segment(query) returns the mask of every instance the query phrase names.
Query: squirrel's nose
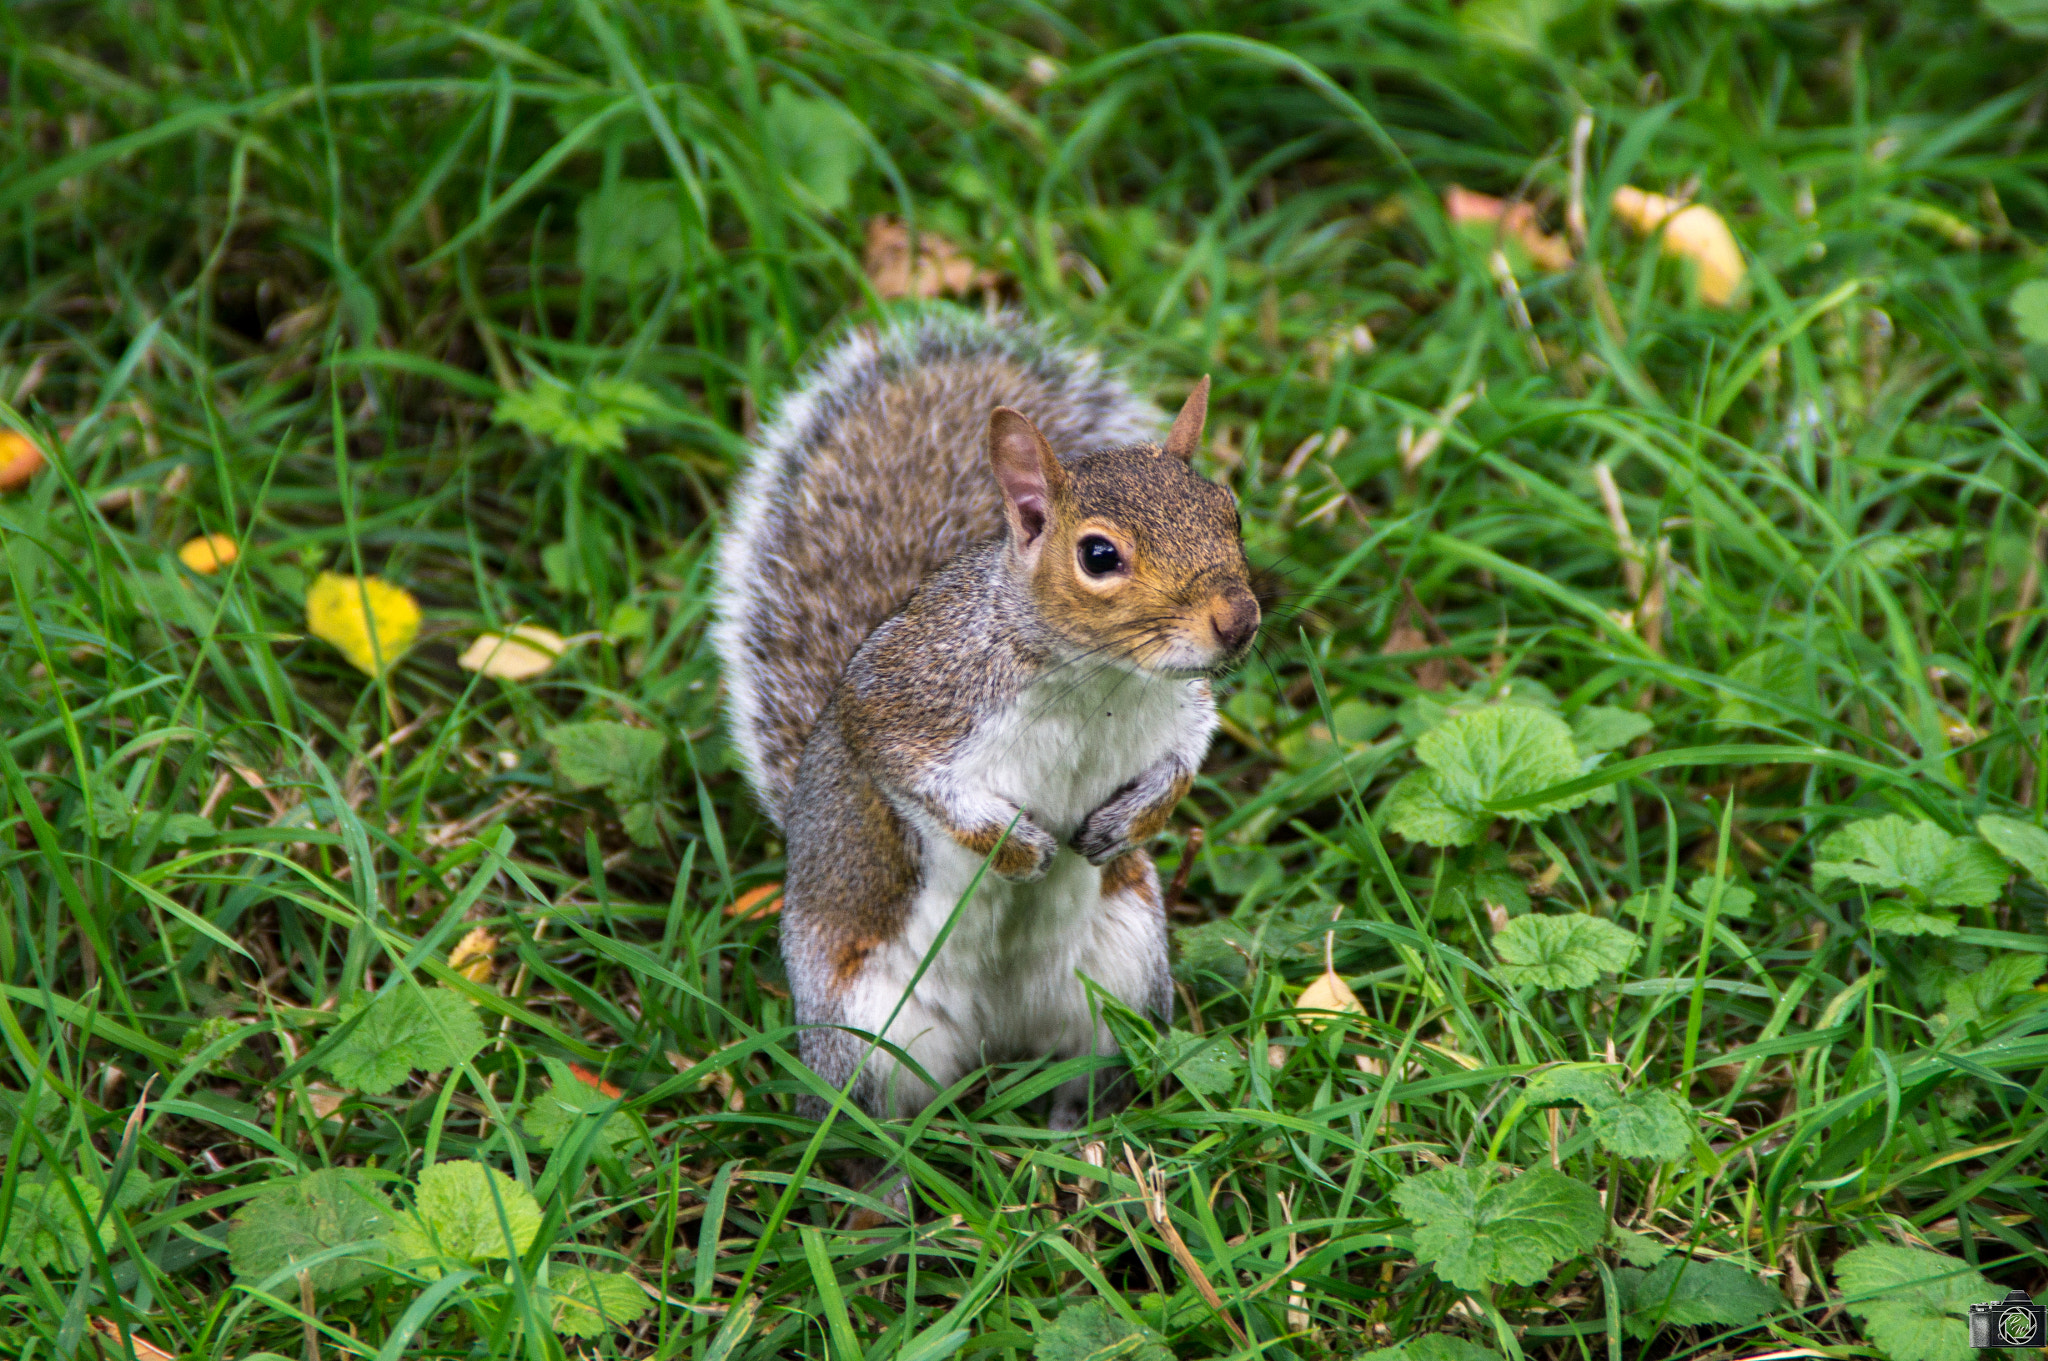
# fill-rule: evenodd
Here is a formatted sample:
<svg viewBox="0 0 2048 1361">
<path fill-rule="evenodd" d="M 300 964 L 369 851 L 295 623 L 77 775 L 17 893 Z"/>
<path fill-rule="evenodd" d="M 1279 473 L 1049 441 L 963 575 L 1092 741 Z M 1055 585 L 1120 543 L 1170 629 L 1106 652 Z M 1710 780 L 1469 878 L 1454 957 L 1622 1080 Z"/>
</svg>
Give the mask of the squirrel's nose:
<svg viewBox="0 0 2048 1361">
<path fill-rule="evenodd" d="M 1211 601 L 1210 621 L 1219 643 L 1225 652 L 1234 654 L 1242 650 L 1256 632 L 1260 622 L 1260 611 L 1256 600 L 1248 590 L 1242 587 L 1235 587 Z"/>
</svg>

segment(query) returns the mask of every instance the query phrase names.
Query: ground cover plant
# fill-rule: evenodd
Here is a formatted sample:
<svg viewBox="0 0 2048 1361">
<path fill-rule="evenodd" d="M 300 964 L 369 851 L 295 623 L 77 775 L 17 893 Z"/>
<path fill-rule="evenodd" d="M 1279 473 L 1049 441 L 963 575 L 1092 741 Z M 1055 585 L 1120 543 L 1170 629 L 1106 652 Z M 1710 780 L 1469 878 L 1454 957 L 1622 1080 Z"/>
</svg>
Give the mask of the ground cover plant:
<svg viewBox="0 0 2048 1361">
<path fill-rule="evenodd" d="M 2048 17 L 2026 0 L 1814 6 L 1535 0 L 1207 4 L 149 3 L 26 1 L 6 8 L 0 307 L 0 1350 L 18 1357 L 826 1357 L 1823 1356 L 1962 1361 L 1969 1304 L 2048 1288 L 2048 960 L 2041 564 L 2048 511 Z M 1170 1027 L 1118 1015 L 1141 1095 L 1071 1139 L 1029 1108 L 1077 1065 L 998 1068 L 907 1126 L 805 1121 L 772 915 L 780 849 L 725 756 L 705 626 L 720 505 L 748 432 L 834 330 L 934 294 L 1054 320 L 1171 407 L 1201 372 L 1217 381 L 1204 469 L 1239 491 L 1252 555 L 1288 581 L 1254 665 L 1223 687 L 1226 731 L 1160 854 L 1176 886 L 1178 1013 Z M 916 1187 L 914 1225 L 825 1174 L 853 1153 L 892 1158 Z"/>
</svg>

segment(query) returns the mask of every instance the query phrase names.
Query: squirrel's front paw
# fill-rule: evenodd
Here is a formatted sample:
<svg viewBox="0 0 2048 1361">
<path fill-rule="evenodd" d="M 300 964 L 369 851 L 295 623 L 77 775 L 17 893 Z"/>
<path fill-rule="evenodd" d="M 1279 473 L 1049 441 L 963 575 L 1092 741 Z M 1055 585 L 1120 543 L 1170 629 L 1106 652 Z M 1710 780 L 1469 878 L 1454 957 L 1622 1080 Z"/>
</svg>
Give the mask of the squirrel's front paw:
<svg viewBox="0 0 2048 1361">
<path fill-rule="evenodd" d="M 1047 872 L 1059 848 L 1059 841 L 1026 814 L 1021 814 L 1009 828 L 1007 836 L 995 850 L 991 869 L 998 877 L 1014 882 L 1028 882 L 1042 878 Z"/>
<path fill-rule="evenodd" d="M 1135 845 L 1130 811 L 1120 806 L 1120 800 L 1102 806 L 1087 818 L 1075 836 L 1073 846 L 1091 865 L 1100 866 L 1132 849 Z"/>
</svg>

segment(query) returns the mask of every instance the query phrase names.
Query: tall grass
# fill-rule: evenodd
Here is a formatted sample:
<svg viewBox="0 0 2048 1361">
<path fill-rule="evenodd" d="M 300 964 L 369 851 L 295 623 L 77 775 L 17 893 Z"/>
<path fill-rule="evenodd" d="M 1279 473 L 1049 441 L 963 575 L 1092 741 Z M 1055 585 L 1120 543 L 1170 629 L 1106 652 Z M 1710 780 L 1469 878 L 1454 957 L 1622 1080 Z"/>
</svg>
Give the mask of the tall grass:
<svg viewBox="0 0 2048 1361">
<path fill-rule="evenodd" d="M 6 10 L 0 421 L 53 456 L 0 504 L 0 1026 L 1 1337 L 22 1357 L 120 1356 L 1045 1356 L 1168 1345 L 1179 1355 L 1341 1356 L 1435 1332 L 1521 1355 L 1866 1354 L 1835 1263 L 1859 1244 L 1931 1246 L 2006 1288 L 2042 1288 L 2048 1008 L 2031 980 L 1966 1017 L 1957 987 L 2048 952 L 2042 886 L 2022 873 L 1939 936 L 1876 929 L 1883 890 L 1817 879 L 1822 843 L 1850 822 L 1893 813 L 1964 836 L 1985 816 L 2048 816 L 2040 625 L 2048 351 L 2014 330 L 2013 289 L 2048 275 L 2044 52 L 1964 4 L 1576 7 L 1514 47 L 1504 5 L 1255 5 L 116 4 Z M 1290 582 L 1180 826 L 1202 830 L 1182 895 L 1177 1029 L 1120 1017 L 1144 1090 L 1077 1140 L 1046 1132 L 1030 1105 L 1074 1065 L 997 1068 L 909 1125 L 808 1124 L 772 920 L 722 910 L 780 875 L 780 848 L 725 755 L 706 621 L 712 535 L 746 435 L 832 333 L 885 308 L 862 265 L 871 217 L 959 242 L 1015 305 L 1100 348 L 1164 401 L 1215 374 L 1209 470 L 1240 492 L 1251 551 Z M 1492 1161 L 1579 1177 L 1620 1227 L 1768 1282 L 1783 1298 L 1760 1322 L 1629 1332 L 1615 1246 L 1573 1252 L 1537 1282 L 1461 1290 L 1424 1262 L 1396 1190 L 1431 1167 Z M 1443 852 L 1393 834 L 1382 804 L 1445 703 L 1534 697 L 1569 717 L 1602 705 L 1654 723 L 1582 781 L 1613 796 Z M 405 1210 L 430 1167 L 472 1158 L 510 1175 L 541 1211 L 520 1255 L 371 1268 L 345 1287 L 229 1257 L 228 1226 L 320 1168 L 363 1168 Z M 485 1022 L 482 1050 L 373 1096 L 335 1079 L 360 993 L 452 988 Z M 1527 1101 L 1533 1068 L 1601 1061 L 1696 1112 L 1682 1157 L 1622 1157 L 1594 1138 L 1592 1112 Z M 1608 213 L 1620 185 L 1691 192 L 1733 224 L 1751 271 L 1738 307 L 1699 306 L 1683 269 Z M 376 682 L 304 633 L 304 592 L 320 570 L 387 577 L 425 607 L 421 642 Z M 1586 989 L 1514 983 L 1494 947 L 1520 896 L 1637 931 L 1642 952 Z M 551 765 L 550 729 L 593 719 L 660 733 L 659 844 L 636 845 L 604 791 L 575 792 Z M 1552 275 L 1508 251 L 1523 311 L 1503 301 L 1491 233 L 1446 220 L 1448 183 L 1526 199 L 1563 235 L 1580 115 L 1591 116 L 1580 264 Z M 620 447 L 580 447 L 493 417 L 504 391 L 564 384 L 591 415 L 610 379 L 636 383 Z M 483 680 L 454 663 L 475 633 L 527 622 L 590 639 L 538 681 Z M 553 1314 L 577 1266 L 634 1273 L 652 1309 L 580 1341 Z M 915 1224 L 825 1173 L 853 1153 L 896 1161 L 915 1188 Z M 1327 963 L 1363 1003 L 1336 1025 L 1297 1006 Z M 177 547 L 211 531 L 243 546 L 218 576 L 181 567 Z M 536 1098 L 585 1085 L 552 1148 L 533 1135 Z M 449 958 L 474 928 L 492 937 L 484 969 Z M 501 1192 L 477 1209 L 489 1235 L 518 1208 Z M 634 210 L 637 255 L 600 229 Z"/>
</svg>

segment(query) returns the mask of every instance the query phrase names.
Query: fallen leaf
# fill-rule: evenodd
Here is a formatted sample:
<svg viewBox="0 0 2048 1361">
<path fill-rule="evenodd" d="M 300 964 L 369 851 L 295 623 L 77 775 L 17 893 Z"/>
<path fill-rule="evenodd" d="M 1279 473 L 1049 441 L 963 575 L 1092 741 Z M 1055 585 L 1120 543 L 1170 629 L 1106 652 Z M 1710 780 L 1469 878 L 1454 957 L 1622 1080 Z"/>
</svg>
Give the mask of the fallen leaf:
<svg viewBox="0 0 2048 1361">
<path fill-rule="evenodd" d="M 1301 1013 L 1304 1024 L 1319 1031 L 1332 1023 L 1329 1016 L 1314 1013 L 1339 1013 L 1365 1015 L 1365 1009 L 1351 988 L 1334 970 L 1329 968 L 1303 989 L 1296 1002 L 1296 1012 Z"/>
<path fill-rule="evenodd" d="M 1678 200 L 1625 185 L 1614 190 L 1612 204 L 1615 214 L 1645 236 L 1663 229 L 1663 253 L 1692 261 L 1697 268 L 1697 283 L 1700 300 L 1714 307 L 1729 307 L 1747 269 L 1730 229 L 1720 215 L 1704 205 L 1688 205 Z"/>
<path fill-rule="evenodd" d="M 724 909 L 724 916 L 748 919 L 760 918 L 778 914 L 782 905 L 782 883 L 771 883 L 754 888 L 742 894 Z"/>
<path fill-rule="evenodd" d="M 601 1092 L 607 1097 L 616 1099 L 622 1095 L 622 1088 L 605 1080 L 598 1073 L 572 1062 L 566 1065 L 577 1080 Z"/>
<path fill-rule="evenodd" d="M 197 574 L 211 575 L 236 561 L 239 555 L 238 545 L 231 536 L 221 533 L 213 533 L 191 539 L 178 550 L 178 558 L 183 565 Z"/>
<path fill-rule="evenodd" d="M 133 1347 L 136 1361 L 178 1361 L 174 1354 L 130 1332 L 126 1339 Z M 109 1319 L 95 1316 L 90 1320 L 93 1330 L 115 1340 L 117 1355 L 123 1334 L 119 1326 Z"/>
<path fill-rule="evenodd" d="M 324 1120 L 334 1115 L 347 1099 L 348 1093 L 326 1084 L 314 1082 L 307 1085 L 305 1092 L 305 1101 L 317 1119 Z"/>
<path fill-rule="evenodd" d="M 24 484 L 43 467 L 45 459 L 39 445 L 21 434 L 11 431 L 0 431 L 0 490 L 9 490 Z"/>
<path fill-rule="evenodd" d="M 388 671 L 416 639 L 422 612 L 409 592 L 378 577 L 361 578 L 322 571 L 306 595 L 306 627 L 312 635 L 336 647 L 356 669 L 374 677 Z"/>
<path fill-rule="evenodd" d="M 507 680 L 523 680 L 545 673 L 560 658 L 568 645 L 560 635 L 539 626 L 519 625 L 508 635 L 482 633 L 458 659 L 458 665 L 464 669 Z"/>
<path fill-rule="evenodd" d="M 980 267 L 948 238 L 928 230 L 919 231 L 917 258 L 913 263 L 909 230 L 900 222 L 883 214 L 868 221 L 864 269 L 877 294 L 885 300 L 911 296 L 928 299 L 944 295 L 963 297 L 973 292 L 994 290 L 1002 281 L 998 272 Z"/>
<path fill-rule="evenodd" d="M 1570 248 L 1563 239 L 1543 232 L 1537 223 L 1534 206 L 1524 201 L 1507 201 L 1453 184 L 1444 193 L 1446 212 L 1453 224 L 1473 223 L 1494 224 L 1518 242 L 1537 266 L 1553 272 L 1569 268 L 1574 261 Z"/>
<path fill-rule="evenodd" d="M 498 937 L 484 927 L 470 929 L 451 951 L 448 959 L 449 967 L 474 983 L 489 984 L 493 973 L 493 955 L 498 943 Z"/>
</svg>

